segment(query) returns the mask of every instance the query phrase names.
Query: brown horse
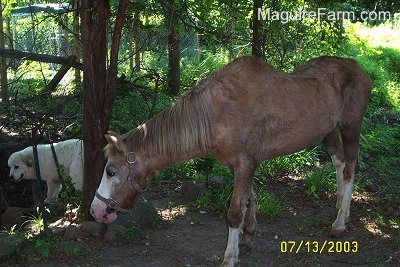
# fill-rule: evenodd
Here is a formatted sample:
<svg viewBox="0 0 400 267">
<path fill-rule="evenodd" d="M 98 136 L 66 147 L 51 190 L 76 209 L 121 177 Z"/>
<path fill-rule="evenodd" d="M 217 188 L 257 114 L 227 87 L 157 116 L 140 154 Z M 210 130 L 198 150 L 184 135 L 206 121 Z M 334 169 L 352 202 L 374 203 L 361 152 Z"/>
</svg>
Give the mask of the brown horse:
<svg viewBox="0 0 400 267">
<path fill-rule="evenodd" d="M 256 220 L 252 181 L 253 173 L 261 161 L 296 152 L 322 140 L 326 149 L 330 154 L 336 170 L 338 185 L 336 206 L 339 210 L 336 219 L 332 225 L 331 236 L 341 236 L 345 230 L 345 223 L 349 217 L 353 186 L 355 178 L 361 127 L 363 118 L 371 92 L 371 81 L 368 75 L 359 68 L 354 60 L 335 57 L 322 57 L 308 61 L 289 74 L 274 69 L 259 59 L 248 57 L 242 57 L 235 60 L 200 83 L 168 109 L 122 136 L 110 132 L 105 135 L 108 142 L 105 151 L 108 161 L 105 167 L 102 179 L 91 206 L 91 213 L 97 221 L 109 223 L 115 219 L 117 211 L 124 212 L 136 199 L 145 188 L 149 177 L 166 165 L 204 155 L 214 154 L 219 161 L 228 165 L 232 170 L 234 177 L 234 189 L 228 213 L 229 234 L 224 260 L 221 266 L 234 266 L 238 259 L 240 245 L 249 247 L 256 230 Z"/>
</svg>

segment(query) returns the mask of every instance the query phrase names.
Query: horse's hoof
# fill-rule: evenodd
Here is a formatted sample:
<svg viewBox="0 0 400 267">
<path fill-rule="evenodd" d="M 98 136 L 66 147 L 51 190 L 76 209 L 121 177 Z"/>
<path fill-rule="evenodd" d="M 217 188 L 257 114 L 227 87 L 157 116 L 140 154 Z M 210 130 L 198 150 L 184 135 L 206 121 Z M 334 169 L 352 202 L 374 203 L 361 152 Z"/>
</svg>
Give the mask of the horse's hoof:
<svg viewBox="0 0 400 267">
<path fill-rule="evenodd" d="M 253 247 L 251 243 L 249 244 L 239 244 L 239 255 L 241 256 L 245 256 L 249 255 L 252 251 Z"/>
<path fill-rule="evenodd" d="M 221 267 L 235 267 L 235 265 L 237 261 L 238 260 L 228 260 L 224 259 L 224 260 L 220 266 Z"/>
<path fill-rule="evenodd" d="M 329 233 L 328 237 L 335 238 L 342 238 L 345 234 L 345 229 L 331 229 L 330 233 Z"/>
</svg>

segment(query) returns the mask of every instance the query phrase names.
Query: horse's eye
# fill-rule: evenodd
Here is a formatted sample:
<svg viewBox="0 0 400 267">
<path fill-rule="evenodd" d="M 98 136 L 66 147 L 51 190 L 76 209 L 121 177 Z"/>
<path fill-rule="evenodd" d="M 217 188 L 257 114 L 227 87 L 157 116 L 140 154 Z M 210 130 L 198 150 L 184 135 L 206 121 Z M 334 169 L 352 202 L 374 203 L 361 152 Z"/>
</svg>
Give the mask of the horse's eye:
<svg viewBox="0 0 400 267">
<path fill-rule="evenodd" d="M 18 169 L 20 167 L 18 166 L 14 166 L 14 169 Z"/>
<path fill-rule="evenodd" d="M 109 177 L 114 177 L 116 173 L 115 171 L 106 171 L 106 175 Z"/>
</svg>

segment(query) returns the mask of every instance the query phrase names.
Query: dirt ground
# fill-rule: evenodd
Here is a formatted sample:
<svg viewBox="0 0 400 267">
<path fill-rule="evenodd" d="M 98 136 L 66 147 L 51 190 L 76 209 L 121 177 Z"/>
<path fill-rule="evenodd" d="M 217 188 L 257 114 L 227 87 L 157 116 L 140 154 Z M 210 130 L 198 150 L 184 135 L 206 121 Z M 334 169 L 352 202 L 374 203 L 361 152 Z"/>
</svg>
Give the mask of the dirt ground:
<svg viewBox="0 0 400 267">
<path fill-rule="evenodd" d="M 286 178 L 271 184 L 271 191 L 286 190 L 287 199 L 280 216 L 273 218 L 258 217 L 258 233 L 255 238 L 253 251 L 248 255 L 241 256 L 238 266 L 388 266 L 400 266 L 400 233 L 398 228 L 392 227 L 385 219 L 380 223 L 373 222 L 370 215 L 376 208 L 376 204 L 366 196 L 355 195 L 351 217 L 345 237 L 338 239 L 327 239 L 329 228 L 336 215 L 334 206 L 335 200 L 333 196 L 317 199 L 313 199 L 306 195 L 301 181 L 291 181 Z M 218 266 L 222 261 L 227 239 L 228 230 L 225 216 L 200 211 L 194 204 L 176 205 L 173 209 L 166 208 L 172 203 L 179 203 L 178 199 L 166 196 L 164 191 L 161 199 L 157 198 L 152 201 L 162 215 L 163 221 L 159 227 L 140 230 L 137 237 L 132 237 L 127 240 L 110 243 L 103 242 L 101 238 L 88 238 L 78 242 L 68 241 L 71 252 L 66 254 L 65 243 L 62 249 L 53 251 L 46 262 L 34 259 L 29 262 L 19 259 L 17 255 L 0 265 L 5 266 L 150 266 Z"/>
</svg>

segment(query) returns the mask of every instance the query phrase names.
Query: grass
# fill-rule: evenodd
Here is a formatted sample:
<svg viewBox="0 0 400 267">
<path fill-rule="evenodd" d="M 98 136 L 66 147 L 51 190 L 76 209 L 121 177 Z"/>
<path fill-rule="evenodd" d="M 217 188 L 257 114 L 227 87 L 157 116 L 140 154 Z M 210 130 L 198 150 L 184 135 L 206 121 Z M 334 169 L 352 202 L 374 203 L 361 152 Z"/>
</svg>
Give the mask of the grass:
<svg viewBox="0 0 400 267">
<path fill-rule="evenodd" d="M 213 212 L 221 213 L 225 213 L 229 206 L 229 202 L 232 196 L 233 186 L 233 179 L 229 177 L 224 179 L 222 184 L 211 187 L 204 191 L 197 200 L 197 203 L 201 209 L 207 210 Z"/>
<path fill-rule="evenodd" d="M 14 250 L 11 254 L 19 255 L 18 260 L 19 264 L 37 262 L 46 262 L 50 259 L 52 255 L 56 254 L 58 255 L 62 254 L 67 257 L 71 257 L 83 254 L 85 250 L 83 244 L 77 243 L 78 242 L 64 240 L 60 237 L 56 235 L 44 232 L 36 233 L 32 232 L 22 233 L 18 232 L 18 234 L 23 235 L 21 243 Z M 16 234 L 17 233 L 7 233 L 10 235 Z"/>
<path fill-rule="evenodd" d="M 336 185 L 335 170 L 332 164 L 329 162 L 319 167 L 312 169 L 305 173 L 305 179 L 306 191 L 307 195 L 313 198 L 318 199 L 320 195 L 328 191 L 332 192 L 336 192 Z"/>
<path fill-rule="evenodd" d="M 274 217 L 278 216 L 281 212 L 282 211 L 281 200 L 275 197 L 274 195 L 264 191 L 262 191 L 257 194 L 256 202 L 257 204 L 257 211 L 258 213 L 268 217 Z"/>
</svg>

